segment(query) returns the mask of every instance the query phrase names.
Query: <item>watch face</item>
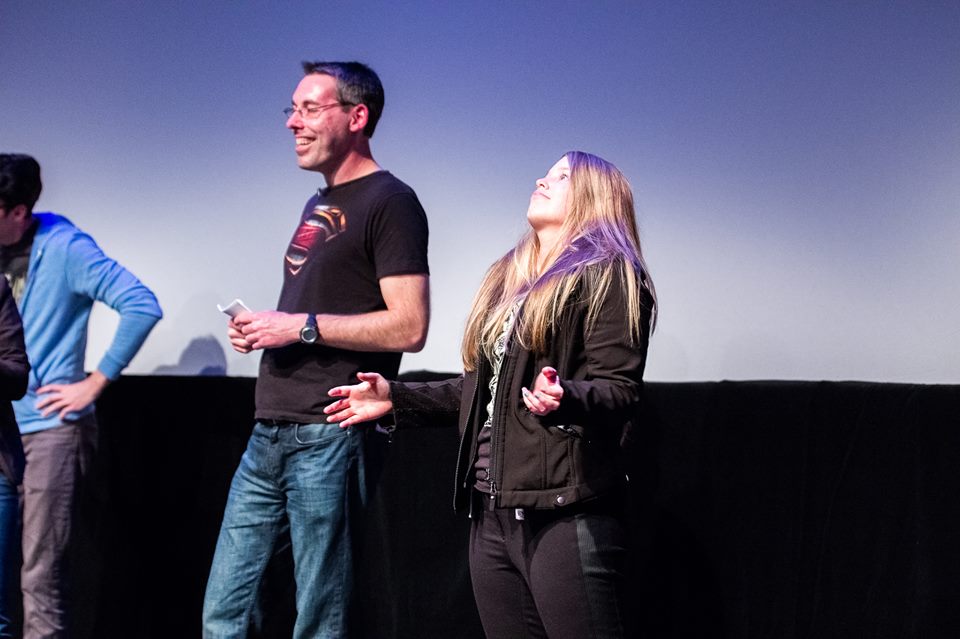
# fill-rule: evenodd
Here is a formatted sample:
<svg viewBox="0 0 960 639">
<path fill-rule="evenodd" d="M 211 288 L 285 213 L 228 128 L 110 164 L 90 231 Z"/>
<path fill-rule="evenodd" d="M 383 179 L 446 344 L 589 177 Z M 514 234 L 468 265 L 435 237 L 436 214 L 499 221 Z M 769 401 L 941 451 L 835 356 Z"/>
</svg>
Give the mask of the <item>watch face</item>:
<svg viewBox="0 0 960 639">
<path fill-rule="evenodd" d="M 318 332 L 316 328 L 311 326 L 304 326 L 300 332 L 300 338 L 302 342 L 310 344 L 316 342 L 318 336 Z"/>
</svg>

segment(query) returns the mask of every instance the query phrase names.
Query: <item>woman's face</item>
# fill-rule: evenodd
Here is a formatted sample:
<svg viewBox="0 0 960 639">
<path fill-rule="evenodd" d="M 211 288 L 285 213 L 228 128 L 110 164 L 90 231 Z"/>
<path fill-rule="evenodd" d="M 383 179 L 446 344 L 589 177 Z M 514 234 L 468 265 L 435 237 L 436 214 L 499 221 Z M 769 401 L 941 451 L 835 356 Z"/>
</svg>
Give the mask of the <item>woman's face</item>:
<svg viewBox="0 0 960 639">
<path fill-rule="evenodd" d="M 558 229 L 564 222 L 567 210 L 567 203 L 570 180 L 570 167 L 568 159 L 565 155 L 557 163 L 553 165 L 544 177 L 536 181 L 536 190 L 531 194 L 527 215 L 528 221 L 535 232 L 554 227 Z"/>
</svg>

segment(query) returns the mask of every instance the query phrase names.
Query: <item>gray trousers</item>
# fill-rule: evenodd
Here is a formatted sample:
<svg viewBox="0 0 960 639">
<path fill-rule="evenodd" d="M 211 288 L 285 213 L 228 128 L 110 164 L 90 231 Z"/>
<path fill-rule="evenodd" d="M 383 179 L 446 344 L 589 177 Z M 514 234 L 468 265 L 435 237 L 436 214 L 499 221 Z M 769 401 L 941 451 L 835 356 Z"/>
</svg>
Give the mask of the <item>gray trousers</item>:
<svg viewBox="0 0 960 639">
<path fill-rule="evenodd" d="M 21 436 L 27 461 L 21 492 L 23 565 L 21 575 L 21 587 L 23 595 L 24 639 L 64 639 L 70 636 L 67 611 L 69 592 L 69 551 L 74 531 L 78 495 L 83 478 L 87 475 L 96 446 L 96 421 L 92 414 L 79 420 L 50 429 Z"/>
</svg>

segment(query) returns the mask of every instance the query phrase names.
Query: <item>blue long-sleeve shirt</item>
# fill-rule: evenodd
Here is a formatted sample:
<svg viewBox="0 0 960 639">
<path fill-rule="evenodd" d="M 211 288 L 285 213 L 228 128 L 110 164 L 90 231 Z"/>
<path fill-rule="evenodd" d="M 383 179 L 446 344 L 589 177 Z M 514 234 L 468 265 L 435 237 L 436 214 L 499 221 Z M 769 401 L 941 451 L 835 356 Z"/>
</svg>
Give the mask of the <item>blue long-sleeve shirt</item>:
<svg viewBox="0 0 960 639">
<path fill-rule="evenodd" d="M 120 320 L 113 341 L 96 368 L 111 380 L 116 379 L 137 352 L 162 313 L 154 294 L 131 273 L 103 253 L 91 237 L 80 230 L 64 217 L 50 213 L 35 214 L 38 225 L 31 250 L 26 285 L 20 304 L 27 354 L 32 367 L 26 396 L 13 404 L 21 433 L 30 433 L 54 427 L 63 423 L 56 412 L 44 418 L 36 407 L 38 399 L 36 390 L 44 385 L 73 383 L 85 379 L 84 362 L 89 316 L 94 302 L 99 301 L 119 312 Z M 81 412 L 68 414 L 68 419 L 74 419 L 92 411 L 91 406 Z"/>
</svg>

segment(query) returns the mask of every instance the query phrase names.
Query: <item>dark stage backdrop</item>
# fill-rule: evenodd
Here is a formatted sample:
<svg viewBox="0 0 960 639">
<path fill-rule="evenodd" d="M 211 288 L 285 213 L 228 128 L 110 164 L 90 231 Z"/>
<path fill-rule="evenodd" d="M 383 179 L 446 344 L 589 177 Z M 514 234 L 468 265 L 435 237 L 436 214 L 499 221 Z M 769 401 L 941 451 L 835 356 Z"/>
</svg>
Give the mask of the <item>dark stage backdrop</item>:
<svg viewBox="0 0 960 639">
<path fill-rule="evenodd" d="M 923 639 L 955 637 L 960 633 L 960 477 L 960 387 L 851 383 L 648 383 L 639 428 L 627 457 L 631 487 L 631 526 L 635 542 L 628 596 L 635 636 L 778 639 L 844 637 Z M 251 428 L 253 380 L 241 378 L 125 377 L 110 387 L 100 402 L 101 450 L 75 568 L 81 638 L 198 638 L 202 595 L 230 479 Z M 359 593 L 365 638 L 468 639 L 482 636 L 472 599 L 465 559 L 468 521 L 451 513 L 455 429 L 426 429 L 398 433 L 390 445 L 366 533 Z M 289 560 L 281 553 L 269 575 L 258 637 L 290 637 Z"/>
</svg>

